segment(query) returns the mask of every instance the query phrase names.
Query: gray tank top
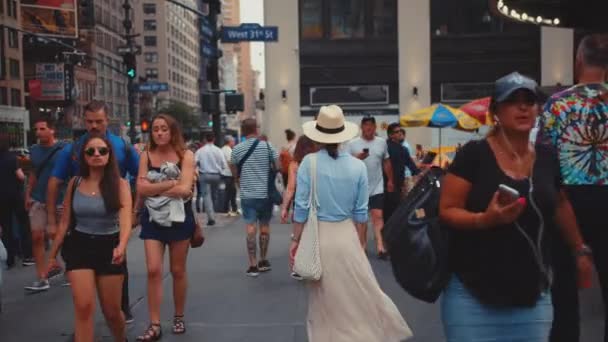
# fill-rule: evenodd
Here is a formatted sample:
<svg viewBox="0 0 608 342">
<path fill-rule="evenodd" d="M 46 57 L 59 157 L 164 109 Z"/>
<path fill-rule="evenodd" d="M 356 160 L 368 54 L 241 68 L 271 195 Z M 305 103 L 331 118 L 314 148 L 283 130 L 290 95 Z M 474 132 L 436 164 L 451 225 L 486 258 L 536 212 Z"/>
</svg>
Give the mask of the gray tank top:
<svg viewBox="0 0 608 342">
<path fill-rule="evenodd" d="M 113 214 L 108 214 L 106 211 L 104 202 L 101 195 L 85 195 L 77 189 L 74 193 L 73 204 L 72 204 L 76 221 L 75 231 L 76 230 L 83 233 L 95 235 L 107 235 L 114 234 L 119 232 L 118 217 L 117 213 Z"/>
</svg>

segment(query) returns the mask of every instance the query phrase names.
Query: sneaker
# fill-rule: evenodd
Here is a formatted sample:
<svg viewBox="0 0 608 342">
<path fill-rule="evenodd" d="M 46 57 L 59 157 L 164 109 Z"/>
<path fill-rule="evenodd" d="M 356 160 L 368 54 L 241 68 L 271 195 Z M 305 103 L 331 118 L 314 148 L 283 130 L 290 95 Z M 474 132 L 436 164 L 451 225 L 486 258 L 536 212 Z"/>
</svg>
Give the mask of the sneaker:
<svg viewBox="0 0 608 342">
<path fill-rule="evenodd" d="M 22 265 L 25 266 L 31 266 L 35 265 L 35 262 L 33 258 L 26 258 L 22 260 Z"/>
<path fill-rule="evenodd" d="M 134 322 L 134 317 L 131 312 L 126 312 L 128 313 L 124 313 L 125 317 L 125 322 L 126 324 L 130 324 Z"/>
<path fill-rule="evenodd" d="M 50 279 L 62 274 L 63 273 L 63 269 L 59 266 L 55 266 L 49 271 L 47 277 Z"/>
<path fill-rule="evenodd" d="M 253 277 L 257 277 L 259 275 L 259 271 L 258 267 L 254 266 L 250 266 L 247 270 L 246 273 L 247 276 Z"/>
<path fill-rule="evenodd" d="M 291 277 L 296 280 L 300 281 L 303 280 L 303 277 L 297 273 L 295 272 L 291 272 Z"/>
<path fill-rule="evenodd" d="M 42 292 L 48 290 L 50 287 L 49 281 L 45 279 L 46 280 L 38 280 L 33 282 L 30 286 L 26 286 L 24 289 L 28 291 L 37 293 L 38 292 Z"/>
<path fill-rule="evenodd" d="M 267 260 L 260 260 L 258 264 L 258 268 L 260 272 L 266 272 L 271 270 L 271 265 L 269 261 Z"/>
<path fill-rule="evenodd" d="M 214 221 L 216 220 L 210 220 L 207 222 L 207 226 L 214 226 L 216 222 Z"/>
</svg>

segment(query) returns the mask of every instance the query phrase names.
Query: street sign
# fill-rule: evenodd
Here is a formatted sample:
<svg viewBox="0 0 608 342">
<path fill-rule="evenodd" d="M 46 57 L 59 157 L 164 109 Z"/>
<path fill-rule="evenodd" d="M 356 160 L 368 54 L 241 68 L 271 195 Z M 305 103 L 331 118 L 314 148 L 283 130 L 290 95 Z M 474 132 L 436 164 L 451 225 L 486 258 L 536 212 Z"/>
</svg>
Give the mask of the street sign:
<svg viewBox="0 0 608 342">
<path fill-rule="evenodd" d="M 251 41 L 274 42 L 278 41 L 278 26 L 267 26 L 263 27 L 259 24 L 245 23 L 238 26 L 226 26 L 222 27 L 222 43 L 236 43 L 244 41 Z"/>
<path fill-rule="evenodd" d="M 144 83 L 138 84 L 136 90 L 139 92 L 153 92 L 151 93 L 164 92 L 169 91 L 169 87 L 168 83 L 152 82 L 148 82 Z"/>
<path fill-rule="evenodd" d="M 215 30 L 214 29 L 209 21 L 206 17 L 201 17 L 201 32 L 204 37 L 209 39 L 213 38 Z"/>
<path fill-rule="evenodd" d="M 220 51 L 216 48 L 209 44 L 205 42 L 204 42 L 201 47 L 201 54 L 206 57 L 211 59 L 212 58 L 217 58 L 221 57 L 221 55 Z"/>
<path fill-rule="evenodd" d="M 141 45 L 136 45 L 134 46 L 119 46 L 117 49 L 117 54 L 120 55 L 133 54 L 137 55 L 141 54 Z"/>
</svg>

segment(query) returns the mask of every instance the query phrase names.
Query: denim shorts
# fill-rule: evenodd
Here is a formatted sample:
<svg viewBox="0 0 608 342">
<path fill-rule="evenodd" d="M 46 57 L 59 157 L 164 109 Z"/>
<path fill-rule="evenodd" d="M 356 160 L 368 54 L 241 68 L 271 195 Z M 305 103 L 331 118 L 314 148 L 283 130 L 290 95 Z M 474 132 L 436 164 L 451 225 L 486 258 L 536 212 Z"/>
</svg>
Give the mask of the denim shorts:
<svg viewBox="0 0 608 342">
<path fill-rule="evenodd" d="M 494 307 L 482 304 L 474 297 L 458 278 L 454 275 L 451 281 L 443 293 L 441 305 L 442 319 L 447 342 L 491 341 L 498 342 L 544 342 L 548 341 L 553 319 L 553 310 L 550 292 L 546 292 L 541 295 L 534 307 Z"/>
<path fill-rule="evenodd" d="M 265 225 L 269 223 L 272 217 L 273 205 L 270 199 L 241 199 L 241 207 L 244 220 L 246 224 L 254 224 L 258 222 Z"/>
</svg>

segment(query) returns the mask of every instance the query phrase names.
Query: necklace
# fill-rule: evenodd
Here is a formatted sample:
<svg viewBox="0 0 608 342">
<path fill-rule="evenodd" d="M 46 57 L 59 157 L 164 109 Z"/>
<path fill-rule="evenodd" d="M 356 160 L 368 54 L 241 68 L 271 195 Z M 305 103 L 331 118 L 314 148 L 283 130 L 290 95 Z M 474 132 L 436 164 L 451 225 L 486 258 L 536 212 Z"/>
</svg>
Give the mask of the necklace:
<svg viewBox="0 0 608 342">
<path fill-rule="evenodd" d="M 515 162 L 517 165 L 517 171 L 523 174 L 527 174 L 527 173 L 532 166 L 528 167 L 525 162 L 529 161 L 529 159 L 534 157 L 534 150 L 530 142 L 528 145 L 528 152 L 523 156 L 516 151 L 513 146 L 509 139 L 508 139 L 505 134 L 501 129 L 501 139 L 506 147 L 501 146 L 501 149 L 507 150 L 507 153 L 501 151 L 500 153 L 509 154 L 513 157 Z"/>
</svg>

